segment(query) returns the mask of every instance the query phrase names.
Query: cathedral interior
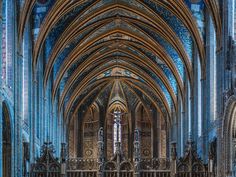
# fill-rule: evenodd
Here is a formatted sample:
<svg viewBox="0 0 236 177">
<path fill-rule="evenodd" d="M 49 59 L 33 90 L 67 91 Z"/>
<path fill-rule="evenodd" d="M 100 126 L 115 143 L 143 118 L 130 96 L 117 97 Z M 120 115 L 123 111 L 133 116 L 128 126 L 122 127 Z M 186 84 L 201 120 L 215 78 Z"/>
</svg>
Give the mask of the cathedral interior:
<svg viewBox="0 0 236 177">
<path fill-rule="evenodd" d="M 0 173 L 0 177 L 236 177 L 236 0 L 0 0 L 0 112 Z"/>
</svg>

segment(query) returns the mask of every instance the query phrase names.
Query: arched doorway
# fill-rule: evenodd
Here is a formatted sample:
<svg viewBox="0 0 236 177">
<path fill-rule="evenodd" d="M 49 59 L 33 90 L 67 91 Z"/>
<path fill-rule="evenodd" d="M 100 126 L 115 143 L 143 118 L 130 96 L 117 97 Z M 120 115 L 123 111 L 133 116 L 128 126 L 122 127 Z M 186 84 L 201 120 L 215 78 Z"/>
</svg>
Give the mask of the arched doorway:
<svg viewBox="0 0 236 177">
<path fill-rule="evenodd" d="M 2 161 L 3 167 L 2 166 L 3 171 L 3 176 L 6 177 L 11 177 L 11 142 L 11 131 L 10 116 L 9 111 L 6 104 L 3 101 L 2 110 L 2 126 L 3 124 L 2 133 L 2 139 L 3 143 L 2 146 L 2 151 L 3 163 Z"/>
<path fill-rule="evenodd" d="M 223 146 L 224 150 L 225 164 L 224 170 L 225 168 L 225 174 L 223 175 L 230 176 L 235 176 L 236 174 L 236 96 L 231 96 L 228 101 L 225 110 L 224 117 L 223 130 L 222 128 L 224 147 Z"/>
</svg>

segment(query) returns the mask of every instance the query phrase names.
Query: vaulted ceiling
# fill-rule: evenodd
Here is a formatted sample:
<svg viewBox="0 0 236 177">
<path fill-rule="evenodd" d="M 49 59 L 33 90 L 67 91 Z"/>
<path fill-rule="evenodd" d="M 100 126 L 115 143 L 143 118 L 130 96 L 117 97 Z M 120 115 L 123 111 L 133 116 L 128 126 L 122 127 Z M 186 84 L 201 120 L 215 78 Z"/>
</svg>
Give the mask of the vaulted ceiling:
<svg viewBox="0 0 236 177">
<path fill-rule="evenodd" d="M 193 45 L 196 49 L 199 56 L 203 78 L 205 74 L 204 22 L 205 8 L 210 12 L 218 35 L 221 33 L 218 4 L 217 0 L 208 1 L 197 0 L 79 0 L 25 0 L 20 19 L 19 30 L 19 39 L 23 39 L 24 27 L 28 19 L 33 15 L 33 22 L 32 26 L 34 35 L 33 54 L 33 68 L 36 73 L 41 62 L 44 75 L 43 82 L 45 91 L 49 88 L 49 80 L 53 80 L 51 89 L 53 101 L 57 99 L 59 112 L 63 110 L 65 120 L 75 114 L 83 104 L 92 104 L 93 101 L 98 100 L 106 94 L 111 93 L 115 83 L 119 82 L 120 87 L 126 94 L 127 100 L 131 100 L 132 95 L 145 104 L 149 103 L 155 106 L 169 120 L 172 109 L 177 110 L 177 96 L 184 100 L 185 95 L 184 82 L 188 81 L 191 87 L 193 86 Z M 220 40 L 217 45 L 220 46 Z"/>
</svg>

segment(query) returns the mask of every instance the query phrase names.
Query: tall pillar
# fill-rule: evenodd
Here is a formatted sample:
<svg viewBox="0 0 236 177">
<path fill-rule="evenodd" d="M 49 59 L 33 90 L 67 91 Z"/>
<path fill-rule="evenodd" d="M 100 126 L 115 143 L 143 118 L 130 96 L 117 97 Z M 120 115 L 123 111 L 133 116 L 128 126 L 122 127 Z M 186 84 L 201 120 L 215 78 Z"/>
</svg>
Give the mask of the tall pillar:
<svg viewBox="0 0 236 177">
<path fill-rule="evenodd" d="M 184 124 L 185 126 L 184 122 L 185 116 L 185 112 L 183 106 L 184 106 L 183 104 L 181 111 L 181 126 L 180 124 L 181 128 L 181 149 L 180 156 L 183 156 L 184 154 L 184 150 L 185 140 L 184 136 L 185 138 L 184 134 L 185 128 Z"/>
<path fill-rule="evenodd" d="M 166 157 L 169 158 L 170 156 L 170 141 L 171 143 L 170 132 L 172 130 L 168 129 L 166 131 L 166 141 L 167 139 L 166 144 Z"/>
<path fill-rule="evenodd" d="M 103 176 L 104 164 L 104 134 L 103 127 L 100 127 L 99 131 L 98 132 L 98 143 L 97 141 L 98 145 L 98 177 L 102 177 Z"/>
<path fill-rule="evenodd" d="M 189 105 L 190 103 L 190 109 L 189 107 L 190 111 L 190 116 L 189 114 L 190 118 L 189 117 L 190 121 L 190 132 L 189 139 L 194 140 L 195 136 L 194 136 L 196 132 L 197 131 L 194 131 L 198 129 L 195 129 L 196 118 L 194 116 L 194 99 L 192 91 L 191 90 L 190 101 Z"/>
<path fill-rule="evenodd" d="M 208 134 L 206 134 L 206 131 L 208 127 L 207 112 L 206 114 L 207 110 L 206 95 L 206 78 L 202 78 L 201 80 L 202 94 L 202 101 L 201 99 L 202 105 L 202 147 L 201 145 L 203 156 L 203 160 L 207 160 L 208 151 L 207 144 Z"/>
<path fill-rule="evenodd" d="M 83 157 L 83 126 L 81 122 L 81 119 L 82 121 L 84 115 L 80 112 L 78 115 L 77 120 L 78 118 L 77 124 L 78 122 L 77 131 L 77 137 L 78 135 L 77 142 L 77 157 Z"/>
<path fill-rule="evenodd" d="M 105 125 L 105 111 L 102 105 L 101 107 L 99 104 L 99 127 L 104 127 Z"/>
<path fill-rule="evenodd" d="M 1 90 L 2 86 L 0 89 L 0 176 L 3 176 L 3 171 L 2 173 L 3 169 L 2 170 L 3 162 L 2 151 L 3 145 L 3 141 L 2 134 L 3 126 L 2 121 L 3 123 L 2 118 L 3 120 L 2 111 L 2 100 L 3 102 L 1 94 L 2 95 L 1 93 L 2 89 Z"/>
<path fill-rule="evenodd" d="M 184 102 L 183 103 L 182 115 L 183 127 L 183 148 L 185 147 L 185 143 L 186 144 L 189 137 L 189 117 L 188 110 L 189 112 L 188 107 L 188 100 L 189 102 L 188 97 L 189 99 L 188 93 L 189 95 L 188 90 L 188 86 L 186 77 L 184 77 L 184 89 L 186 94 L 184 98 L 185 98 Z"/>
<path fill-rule="evenodd" d="M 181 113 L 182 109 L 182 105 L 183 107 L 182 103 L 179 92 L 178 95 L 178 109 L 177 118 L 176 123 L 177 121 L 177 140 L 176 138 L 177 146 L 176 144 L 177 148 L 176 148 L 178 152 L 177 154 L 181 155 L 182 147 L 182 111 Z"/>
<path fill-rule="evenodd" d="M 159 154 L 158 152 L 159 150 L 157 144 L 158 142 L 157 135 L 158 137 L 157 132 L 157 113 L 155 109 L 153 109 L 152 114 L 152 156 L 153 158 L 157 158 Z"/>
<path fill-rule="evenodd" d="M 38 117 L 37 110 L 38 112 L 37 105 L 39 104 L 38 101 L 38 96 L 37 92 L 38 88 L 38 80 L 36 76 L 37 75 L 37 71 L 35 71 L 34 85 L 33 90 L 34 88 L 33 93 L 34 91 L 33 98 L 33 116 L 32 120 L 33 126 L 32 124 L 33 131 L 33 135 L 32 133 L 33 138 L 33 142 L 32 140 L 33 146 L 33 153 L 31 154 L 33 159 L 33 163 L 36 159 L 37 151 L 36 145 L 37 139 L 37 123 Z M 44 132 L 47 133 L 47 131 Z"/>
<path fill-rule="evenodd" d="M 35 89 L 37 86 L 37 82 L 35 78 L 35 74 L 31 74 L 33 75 L 32 78 L 31 94 L 32 95 L 30 95 L 32 99 L 31 100 L 30 107 L 31 113 L 30 111 L 31 117 L 30 115 L 31 119 L 29 121 L 29 128 L 30 132 L 29 135 L 30 151 L 30 163 L 33 163 L 35 159 L 34 160 L 35 148 L 35 136 L 34 138 L 35 132 L 35 105 L 34 107 L 35 103 L 35 99 L 36 101 L 35 94 Z"/>
<path fill-rule="evenodd" d="M 2 155 L 2 128 L 3 128 L 2 125 L 2 79 L 0 79 L 0 176 L 2 176 L 2 164 L 3 160 Z M 0 78 L 2 78 L 2 30 L 0 30 Z M 0 0 L 0 29 L 2 29 L 2 0 Z"/>
<path fill-rule="evenodd" d="M 176 144 L 174 141 L 171 145 L 171 166 L 170 164 L 171 172 L 171 177 L 175 177 L 177 172 L 177 157 Z"/>
<path fill-rule="evenodd" d="M 61 167 L 61 177 L 65 177 L 66 175 L 66 161 L 67 154 L 66 150 L 67 152 L 66 148 L 66 144 L 65 143 L 61 143 L 60 159 Z"/>
<path fill-rule="evenodd" d="M 222 45 L 221 47 L 217 49 L 216 56 L 216 66 L 217 70 L 216 75 L 217 80 L 216 85 L 216 96 L 217 94 L 216 101 L 216 116 L 217 122 L 222 123 L 218 125 L 222 125 L 223 120 L 224 104 L 224 94 L 224 80 L 225 76 L 224 71 L 224 65 L 227 58 L 228 38 L 228 12 L 228 5 L 230 4 L 228 0 L 223 0 L 219 3 L 221 3 L 222 17 Z M 225 144 L 221 143 L 223 142 L 222 137 L 222 130 L 223 132 L 222 126 L 218 126 L 217 139 L 217 177 L 220 177 L 226 175 L 226 170 L 224 162 L 225 162 L 225 156 L 223 152 L 224 152 L 224 148 Z"/>
<path fill-rule="evenodd" d="M 38 97 L 39 102 L 37 107 L 38 109 L 37 108 L 38 119 L 36 127 L 39 129 L 38 139 L 39 139 L 40 146 L 45 142 L 43 136 L 42 131 L 43 133 L 43 110 L 44 106 L 43 108 L 44 101 L 43 90 L 43 86 L 42 79 L 40 79 L 38 82 L 38 95 L 39 99 Z M 40 62 L 39 73 L 39 78 L 43 78 L 44 77 L 41 77 L 42 75 L 43 76 L 42 62 Z"/>
<path fill-rule="evenodd" d="M 223 98 L 222 78 L 223 76 L 222 71 L 223 73 L 222 67 L 224 59 L 223 58 L 223 50 L 221 47 L 221 49 L 217 51 L 216 61 L 217 63 L 217 69 L 216 78 L 220 78 L 221 79 L 217 79 L 216 88 L 216 96 L 217 94 L 216 101 L 216 118 L 217 122 L 221 122 L 222 123 L 218 125 L 222 125 L 223 121 Z M 217 177 L 221 177 L 221 176 L 225 175 L 223 171 L 225 165 L 221 162 L 224 162 L 225 158 L 222 152 L 223 150 L 224 152 L 224 144 L 222 144 L 223 140 L 222 139 L 222 130 L 223 132 L 222 126 L 218 126 L 217 131 L 217 171 Z"/>
<path fill-rule="evenodd" d="M 157 110 L 156 112 L 156 117 L 157 123 L 156 121 L 157 131 L 157 146 L 156 144 L 157 148 L 157 157 L 160 158 L 161 156 L 161 149 L 162 151 L 161 146 L 162 133 L 161 126 L 162 122 L 161 119 L 161 115 Z"/>
<path fill-rule="evenodd" d="M 193 67 L 194 79 L 194 83 L 191 89 L 191 98 L 190 96 L 191 104 L 191 108 L 192 132 L 192 140 L 197 143 L 198 139 L 198 125 L 199 121 L 198 121 L 201 117 L 201 115 L 199 115 L 199 109 L 198 111 L 199 105 L 200 103 L 198 102 L 199 98 L 197 97 L 201 96 L 197 93 L 199 93 L 199 89 L 201 89 L 198 81 L 200 80 L 199 76 L 201 72 L 200 64 L 198 63 L 200 63 L 198 54 L 198 50 L 196 44 L 194 44 L 193 51 Z"/>
<path fill-rule="evenodd" d="M 134 134 L 135 128 L 138 128 L 136 127 L 135 116 L 135 111 L 133 110 L 132 109 L 130 113 L 128 113 L 128 117 L 131 117 L 131 126 L 129 126 L 129 137 L 128 141 L 129 145 L 128 150 L 128 158 L 131 159 L 133 158 L 134 146 L 133 148 Z"/>
<path fill-rule="evenodd" d="M 22 167 L 23 162 L 22 153 L 23 155 L 22 148 L 23 150 L 22 135 L 22 121 L 23 111 L 22 106 L 23 102 L 22 97 L 22 73 L 23 61 L 23 57 L 19 51 L 17 55 L 17 56 L 14 57 L 14 101 L 14 108 L 15 106 L 14 113 L 14 126 L 15 124 L 14 131 L 15 129 L 14 133 L 13 138 L 14 136 L 14 153 L 15 159 L 14 161 L 15 171 L 13 171 L 14 176 L 22 176 L 22 172 L 23 166 Z"/>
</svg>

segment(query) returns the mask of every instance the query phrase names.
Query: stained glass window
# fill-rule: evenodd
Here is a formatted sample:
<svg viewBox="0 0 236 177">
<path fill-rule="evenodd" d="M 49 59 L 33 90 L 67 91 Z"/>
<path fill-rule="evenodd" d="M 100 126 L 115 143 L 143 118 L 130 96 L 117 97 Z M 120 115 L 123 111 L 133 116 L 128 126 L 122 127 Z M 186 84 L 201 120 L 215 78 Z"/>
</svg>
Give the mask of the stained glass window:
<svg viewBox="0 0 236 177">
<path fill-rule="evenodd" d="M 113 153 L 115 153 L 116 149 L 116 144 L 117 142 L 121 142 L 121 112 L 119 111 L 114 111 L 113 113 L 114 117 L 113 132 Z"/>
</svg>

